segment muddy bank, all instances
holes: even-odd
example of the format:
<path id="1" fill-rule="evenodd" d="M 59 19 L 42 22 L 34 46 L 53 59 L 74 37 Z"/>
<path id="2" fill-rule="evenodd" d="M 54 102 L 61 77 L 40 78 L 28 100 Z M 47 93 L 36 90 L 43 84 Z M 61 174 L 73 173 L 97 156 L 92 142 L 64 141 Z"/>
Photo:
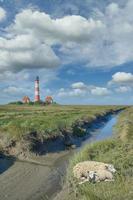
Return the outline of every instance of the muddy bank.
<path id="1" fill-rule="evenodd" d="M 109 117 L 109 121 L 102 124 L 102 127 L 98 128 L 98 126 L 94 126 L 97 127 L 97 128 L 91 130 L 92 136 L 84 141 L 82 142 L 82 146 L 76 149 L 76 152 L 81 151 L 82 151 L 82 147 L 84 147 L 84 146 L 94 142 L 99 141 L 112 137 L 113 132 L 113 128 L 114 126 L 117 122 L 117 115 L 113 115 Z M 68 200 L 68 194 L 72 192 L 70 187 L 69 186 L 69 185 L 64 182 L 64 183 L 60 192 L 54 197 L 53 198 L 52 200 Z"/>
<path id="2" fill-rule="evenodd" d="M 120 109 L 116 110 L 112 110 L 107 112 L 103 114 L 99 114 L 94 117 L 96 118 L 90 119 L 85 117 L 74 122 L 71 127 L 67 127 L 59 129 L 60 135 L 53 138 L 45 139 L 42 138 L 38 140 L 39 137 L 37 135 L 37 133 L 36 133 L 34 141 L 35 141 L 34 145 L 32 147 L 32 152 L 33 152 L 38 155 L 44 155 L 48 153 L 58 153 L 66 150 L 73 149 L 74 149 L 81 146 L 83 141 L 87 140 L 88 138 L 92 137 L 92 134 L 93 130 L 98 129 L 103 126 L 104 123 L 108 122 L 111 118 L 113 114 L 117 114 L 124 109 Z"/>
<path id="3" fill-rule="evenodd" d="M 0 143 L 2 147 L 2 151 L 5 155 L 9 155 L 14 156 L 20 159 L 25 159 L 32 156 L 32 154 L 39 155 L 44 155 L 48 153 L 58 153 L 67 149 L 73 148 L 80 147 L 83 141 L 90 137 L 91 137 L 91 133 L 90 133 L 93 129 L 98 128 L 104 123 L 109 120 L 112 114 L 116 114 L 122 110 L 123 109 L 120 109 L 116 110 L 111 110 L 105 113 L 99 114 L 98 114 L 93 118 L 89 118 L 85 117 L 74 122 L 71 127 L 67 127 L 59 128 L 58 133 L 56 136 L 50 136 L 46 139 L 44 134 L 41 134 L 37 132 L 33 132 L 26 134 L 23 136 L 18 140 L 10 139 L 10 140 L 4 136 L 3 138 L 0 138 Z"/>
<path id="4" fill-rule="evenodd" d="M 62 180 L 63 182 L 63 177 L 65 173 L 68 161 L 73 152 L 69 151 L 63 151 L 65 152 L 55 153 L 51 153 L 40 157 L 40 156 L 33 157 L 29 160 L 17 160 L 13 161 L 10 159 L 1 158 L 0 161 L 1 170 L 0 179 L 0 199 L 9 200 L 31 200 L 52 199 L 53 194 L 55 194 L 59 191 L 61 190 Z"/>
<path id="5" fill-rule="evenodd" d="M 24 160 L 20 161 L 21 160 L 16 160 L 8 165 L 8 162 L 1 158 L 0 163 L 5 163 L 5 168 L 0 176 L 0 199 L 11 200 L 31 200 L 29 199 L 38 200 L 45 199 L 52 200 L 56 195 L 62 188 L 63 181 L 69 161 L 70 157 L 74 154 L 76 150 L 70 149 L 65 150 L 60 150 L 57 152 L 53 152 L 45 153 L 40 156 L 37 153 L 37 157 L 35 154 L 30 154 L 30 159 L 28 158 Z M 92 138 L 95 140 L 97 135 L 102 135 L 103 133 L 102 131 L 105 126 L 111 122 L 110 128 L 114 125 L 114 121 L 112 125 L 111 115 L 107 115 L 103 122 L 102 120 L 99 125 L 97 124 L 92 124 L 87 130 L 91 137 L 86 135 L 86 140 L 82 141 L 83 146 L 85 141 L 89 143 Z M 112 133 L 112 128 L 109 132 Z M 78 137 L 79 140 L 83 137 Z M 62 195 L 64 196 L 64 192 Z M 96 132 L 95 134 L 94 129 Z M 94 139 L 93 137 L 94 133 Z M 51 141 L 54 142 L 56 141 Z"/>

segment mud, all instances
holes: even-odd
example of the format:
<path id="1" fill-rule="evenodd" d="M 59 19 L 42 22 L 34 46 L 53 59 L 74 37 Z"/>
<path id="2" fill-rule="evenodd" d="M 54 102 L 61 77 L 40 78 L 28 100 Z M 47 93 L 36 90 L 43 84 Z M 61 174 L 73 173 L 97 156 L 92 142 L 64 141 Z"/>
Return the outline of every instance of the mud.
<path id="1" fill-rule="evenodd" d="M 65 151 L 67 152 L 63 152 L 51 154 L 39 157 L 34 158 L 24 161 L 18 161 L 18 160 L 14 162 L 12 159 L 1 158 L 0 161 L 0 165 L 3 170 L 1 170 L 0 181 L 0 199 L 3 200 L 29 200 L 52 199 L 52 198 L 56 192 L 57 193 L 61 188 L 61 183 L 63 180 L 64 172 L 67 165 L 66 165 L 68 160 L 70 156 L 70 151 Z"/>
<path id="2" fill-rule="evenodd" d="M 15 158 L 0 158 L 0 200 L 50 200 L 54 199 L 59 191 L 61 191 L 67 167 L 68 167 L 70 157 L 78 150 L 68 150 L 60 149 L 57 141 L 54 145 L 55 148 L 57 144 L 58 151 L 50 151 L 46 152 L 40 156 L 31 155 L 31 157 L 24 160 L 19 160 Z M 111 116 L 108 116 L 105 121 L 101 123 L 97 122 L 90 128 L 88 128 L 88 137 L 87 135 L 83 138 L 75 139 L 76 144 L 78 148 L 83 146 L 87 143 L 97 140 L 103 139 L 112 135 L 112 128 L 116 121 L 111 119 L 116 118 L 116 117 L 111 118 Z M 98 139 L 99 135 L 104 136 L 99 138 Z M 60 197 L 57 199 L 60 199 L 61 195 Z M 53 149 L 53 144 L 52 147 Z"/>

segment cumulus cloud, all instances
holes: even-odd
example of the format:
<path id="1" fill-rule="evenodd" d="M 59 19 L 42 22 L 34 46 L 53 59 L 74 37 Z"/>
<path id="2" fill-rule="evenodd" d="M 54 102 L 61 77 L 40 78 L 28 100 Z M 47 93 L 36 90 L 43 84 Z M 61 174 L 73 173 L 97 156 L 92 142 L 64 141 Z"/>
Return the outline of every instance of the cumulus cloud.
<path id="1" fill-rule="evenodd" d="M 6 12 L 1 6 L 0 8 L 0 22 L 4 20 L 6 17 Z"/>
<path id="2" fill-rule="evenodd" d="M 19 71 L 23 69 L 44 68 L 51 68 L 59 66 L 60 60 L 52 49 L 52 45 L 55 45 L 59 43 L 63 44 L 67 42 L 81 42 L 89 38 L 90 33 L 94 30 L 102 27 L 102 23 L 98 20 L 96 21 L 92 19 L 88 20 L 80 16 L 66 16 L 62 18 L 58 19 L 53 19 L 46 13 L 30 9 L 24 10 L 16 15 L 15 20 L 7 29 L 7 38 L 0 37 L 0 60 L 1 58 L 0 70 L 2 71 L 8 70 Z"/>
<path id="3" fill-rule="evenodd" d="M 58 97 L 80 97 L 85 96 L 86 92 L 86 91 L 79 89 L 71 89 L 73 90 L 69 89 L 64 89 L 64 92 L 63 90 L 59 90 L 59 92 L 57 94 Z"/>
<path id="4" fill-rule="evenodd" d="M 107 88 L 101 87 L 96 87 L 91 90 L 91 94 L 97 96 L 106 96 L 110 94 L 110 92 Z"/>
<path id="5" fill-rule="evenodd" d="M 118 4 L 113 2 L 114 3 L 110 3 L 107 7 L 106 10 L 106 14 L 113 17 L 113 16 L 118 14 L 119 10 L 119 8 Z"/>
<path id="6" fill-rule="evenodd" d="M 60 62 L 59 59 L 54 52 L 51 47 L 47 45 L 42 43 L 31 35 L 19 35 L 14 38 L 10 39 L 0 38 L 0 61 L 1 59 L 0 67 L 0 71 L 6 71 L 10 70 L 15 72 L 20 71 L 23 69 L 29 69 L 50 68 L 54 68 L 58 66 Z"/>
<path id="7" fill-rule="evenodd" d="M 120 87 L 115 89 L 115 91 L 120 93 L 124 93 L 132 91 L 132 88 L 128 86 L 120 86 Z"/>
<path id="8" fill-rule="evenodd" d="M 75 82 L 77 83 L 74 83 L 70 86 L 74 89 L 86 89 L 88 87 L 82 82 Z"/>
<path id="9" fill-rule="evenodd" d="M 116 84 L 129 84 L 127 85 L 132 84 L 133 84 L 133 74 L 131 73 L 122 72 L 119 72 L 115 73 L 112 77 L 112 79 L 109 83 L 109 85 Z"/>
<path id="10" fill-rule="evenodd" d="M 90 37 L 86 39 L 86 44 L 74 44 L 70 46 L 66 45 L 61 48 L 61 51 L 63 55 L 63 58 L 67 58 L 68 62 L 73 62 L 77 59 L 84 62 L 84 64 L 85 62 L 87 67 L 106 67 L 104 68 L 110 67 L 114 67 L 118 65 L 124 64 L 124 63 L 133 61 L 133 36 L 132 38 L 133 32 L 133 20 L 132 22 L 133 15 L 132 8 L 133 10 L 133 5 L 132 0 L 128 0 L 125 5 L 124 4 L 121 8 L 118 3 L 112 3 L 110 4 L 106 7 L 104 12 L 101 12 L 98 8 L 95 12 L 94 15 L 94 19 L 99 19 L 103 25 L 99 30 L 100 31 L 94 30 L 92 35 L 90 35 Z"/>
<path id="11" fill-rule="evenodd" d="M 13 96 L 16 95 L 25 95 L 30 93 L 30 89 L 25 88 L 21 87 L 11 86 L 9 86 L 3 89 L 3 93 L 8 94 Z"/>
<path id="12" fill-rule="evenodd" d="M 6 71 L 1 74 L 0 75 L 0 81 L 4 82 L 7 81 L 5 82 L 10 81 L 8 82 L 15 81 L 24 81 L 28 80 L 30 75 L 29 74 L 28 72 L 22 71 L 18 73 L 14 73 L 10 71 Z"/>
<path id="13" fill-rule="evenodd" d="M 19 71 L 23 69 L 48 68 L 55 68 L 60 65 L 60 62 L 64 63 L 68 63 L 81 61 L 88 67 L 113 67 L 133 60 L 133 20 L 133 5 L 132 0 L 128 0 L 123 7 L 116 3 L 109 3 L 102 12 L 98 7 L 89 19 L 79 15 L 69 15 L 58 18 L 53 18 L 49 15 L 36 9 L 25 9 L 16 15 L 13 23 L 5 29 L 7 33 L 5 36 L 0 38 L 0 70 L 3 71 L 10 70 L 15 71 Z M 59 44 L 58 51 L 59 55 L 57 55 L 53 47 Z"/>
<path id="14" fill-rule="evenodd" d="M 65 88 L 61 88 L 58 92 L 57 96 L 62 97 L 68 97 L 66 96 L 73 97 L 80 97 L 87 96 L 85 97 L 94 96 L 107 96 L 112 92 L 109 89 L 101 87 L 99 87 L 91 85 L 87 85 L 82 82 L 75 82 L 77 83 L 73 83 L 70 88 L 64 89 Z"/>
<path id="15" fill-rule="evenodd" d="M 16 33 L 20 34 L 23 33 L 31 33 L 41 38 L 46 42 L 51 44 L 56 43 L 63 42 L 63 43 L 68 41 L 68 42 L 72 41 L 73 42 L 79 42 L 86 41 L 87 37 L 88 39 L 93 30 L 97 30 L 103 27 L 105 25 L 99 20 L 95 20 L 91 18 L 87 19 L 79 15 L 75 15 L 65 16 L 61 18 L 52 19 L 51 16 L 43 12 L 38 11 L 29 9 L 27 9 L 16 15 L 15 22 L 9 28 L 10 31 Z"/>

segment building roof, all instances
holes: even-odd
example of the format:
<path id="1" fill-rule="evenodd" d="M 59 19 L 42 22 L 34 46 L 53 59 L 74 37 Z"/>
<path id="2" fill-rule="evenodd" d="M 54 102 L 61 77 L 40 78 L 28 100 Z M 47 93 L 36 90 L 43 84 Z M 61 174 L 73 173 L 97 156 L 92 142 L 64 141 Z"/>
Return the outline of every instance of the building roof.
<path id="1" fill-rule="evenodd" d="M 47 96 L 45 99 L 46 102 L 52 102 L 53 100 L 54 99 L 50 96 Z"/>
<path id="2" fill-rule="evenodd" d="M 30 98 L 28 96 L 24 96 L 22 100 L 24 102 L 30 102 Z"/>

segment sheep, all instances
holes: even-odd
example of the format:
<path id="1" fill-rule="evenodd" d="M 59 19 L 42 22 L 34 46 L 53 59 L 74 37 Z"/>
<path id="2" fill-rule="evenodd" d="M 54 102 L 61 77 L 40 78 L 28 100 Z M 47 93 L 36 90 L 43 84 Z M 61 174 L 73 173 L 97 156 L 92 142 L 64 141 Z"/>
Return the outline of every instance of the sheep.
<path id="1" fill-rule="evenodd" d="M 113 176 L 113 175 L 110 171 L 106 170 L 98 170 L 96 171 L 90 171 L 88 174 L 88 178 L 87 178 L 90 182 L 94 182 L 109 181 L 114 181 Z"/>
<path id="2" fill-rule="evenodd" d="M 100 162 L 92 161 L 83 161 L 85 162 L 81 162 L 75 165 L 73 169 L 73 173 L 75 178 L 82 180 L 85 178 L 85 179 L 88 178 L 88 173 L 91 171 L 97 172 L 97 170 L 105 170 L 110 172 L 111 173 L 115 173 L 116 170 L 115 169 L 113 165 Z"/>
<path id="3" fill-rule="evenodd" d="M 99 170 L 95 171 L 90 171 L 89 170 L 88 175 L 85 179 L 85 177 L 82 177 L 80 182 L 78 183 L 81 184 L 82 184 L 86 182 L 90 182 L 94 183 L 104 181 L 114 181 L 113 176 L 113 175 L 110 171 L 104 170 Z"/>

